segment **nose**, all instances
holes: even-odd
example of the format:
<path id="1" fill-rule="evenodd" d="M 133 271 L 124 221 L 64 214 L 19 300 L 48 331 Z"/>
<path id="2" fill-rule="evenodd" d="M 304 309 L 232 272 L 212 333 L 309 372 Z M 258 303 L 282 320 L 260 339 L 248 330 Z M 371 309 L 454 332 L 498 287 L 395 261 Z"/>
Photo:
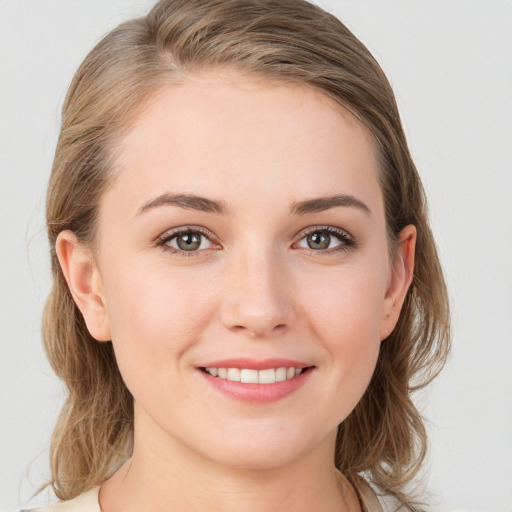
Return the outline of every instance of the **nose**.
<path id="1" fill-rule="evenodd" d="M 295 313 L 294 307 L 291 300 L 292 292 L 286 269 L 270 248 L 265 252 L 247 254 L 252 251 L 245 251 L 232 262 L 231 269 L 224 277 L 226 285 L 224 289 L 225 293 L 220 315 L 223 325 L 230 330 L 254 337 L 263 338 L 287 331 L 292 323 Z"/>

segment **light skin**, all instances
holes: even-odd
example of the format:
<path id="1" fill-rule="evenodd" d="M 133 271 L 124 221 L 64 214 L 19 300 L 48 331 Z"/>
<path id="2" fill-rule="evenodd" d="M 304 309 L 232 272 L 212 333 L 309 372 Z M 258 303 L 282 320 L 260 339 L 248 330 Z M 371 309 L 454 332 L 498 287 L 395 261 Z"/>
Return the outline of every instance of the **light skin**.
<path id="1" fill-rule="evenodd" d="M 333 470 L 336 429 L 360 400 L 372 376 L 381 343 L 394 328 L 413 274 L 415 227 L 403 228 L 394 258 L 390 258 L 375 145 L 369 133 L 353 116 L 323 95 L 298 85 L 271 84 L 232 73 L 206 72 L 190 76 L 185 83 L 158 91 L 123 138 L 119 150 L 119 174 L 101 201 L 95 248 L 84 247 L 69 230 L 59 234 L 56 251 L 71 291 L 93 337 L 100 342 L 112 340 L 121 373 L 135 400 L 135 437 L 133 457 L 100 489 L 100 503 L 104 512 L 188 510 L 231 511 L 248 511 L 315 510 L 359 511 L 359 505 L 352 487 Z M 283 358 L 303 362 L 309 369 L 301 386 L 277 400 L 261 403 L 241 400 L 212 386 L 200 368 L 212 361 L 242 357 L 257 360 Z"/>

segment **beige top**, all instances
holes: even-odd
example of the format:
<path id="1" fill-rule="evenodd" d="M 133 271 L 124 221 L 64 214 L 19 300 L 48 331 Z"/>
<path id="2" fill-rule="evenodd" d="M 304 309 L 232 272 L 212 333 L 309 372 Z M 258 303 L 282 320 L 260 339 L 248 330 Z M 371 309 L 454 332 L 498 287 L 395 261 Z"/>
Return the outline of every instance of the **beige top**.
<path id="1" fill-rule="evenodd" d="M 21 510 L 20 512 L 101 512 L 98 496 L 99 494 L 99 487 L 96 487 L 71 500 L 60 502 L 44 507 Z M 359 477 L 353 483 L 360 500 L 362 512 L 384 512 L 379 500 L 375 493 L 369 485 L 363 478 Z"/>
<path id="2" fill-rule="evenodd" d="M 373 490 L 363 477 L 357 477 L 351 481 L 352 484 L 358 495 L 360 502 L 362 512 L 383 512 L 383 509 L 379 500 L 379 499 Z"/>
<path id="3" fill-rule="evenodd" d="M 98 498 L 100 486 L 93 488 L 86 492 L 71 500 L 59 502 L 48 506 L 28 509 L 21 510 L 20 512 L 101 512 Z"/>

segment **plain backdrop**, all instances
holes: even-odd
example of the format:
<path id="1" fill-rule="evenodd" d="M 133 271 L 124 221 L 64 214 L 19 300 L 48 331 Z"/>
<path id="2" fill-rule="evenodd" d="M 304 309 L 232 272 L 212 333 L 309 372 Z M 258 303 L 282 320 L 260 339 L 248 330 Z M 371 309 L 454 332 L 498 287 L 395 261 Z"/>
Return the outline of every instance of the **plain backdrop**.
<path id="1" fill-rule="evenodd" d="M 318 0 L 319 4 L 339 16 L 360 37 L 380 62 L 394 86 L 410 146 L 429 196 L 431 217 L 448 280 L 453 308 L 453 355 L 443 374 L 418 401 L 428 420 L 431 450 L 424 482 L 430 490 L 434 511 L 512 512 L 512 2 L 503 0 Z M 96 41 L 119 22 L 144 13 L 153 2 L 145 0 L 0 0 L 0 471 L 0 511 L 11 510 L 28 503 L 32 492 L 48 478 L 48 441 L 64 392 L 46 361 L 40 339 L 40 315 L 49 286 L 48 250 L 44 229 L 44 196 L 59 126 L 59 110 L 73 72 Z M 44 493 L 30 503 L 42 503 L 49 495 Z"/>

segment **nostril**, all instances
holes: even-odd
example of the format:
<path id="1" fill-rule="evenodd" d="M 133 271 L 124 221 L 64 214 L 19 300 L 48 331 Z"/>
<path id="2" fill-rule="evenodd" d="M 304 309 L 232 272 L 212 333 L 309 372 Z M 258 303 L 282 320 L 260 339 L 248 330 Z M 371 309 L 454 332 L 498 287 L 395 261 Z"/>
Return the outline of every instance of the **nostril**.
<path id="1" fill-rule="evenodd" d="M 230 329 L 233 331 L 243 333 L 241 332 L 246 332 L 254 337 L 263 337 L 268 335 L 271 333 L 283 333 L 287 329 L 287 325 L 283 323 L 275 325 L 273 328 L 268 329 L 264 326 L 255 326 L 257 325 L 247 326 L 239 324 L 231 326 Z"/>
<path id="2" fill-rule="evenodd" d="M 293 315 L 289 302 L 273 302 L 269 299 L 265 299 L 253 304 L 249 299 L 247 293 L 237 300 L 232 299 L 225 302 L 222 306 L 220 314 L 220 318 L 223 325 L 233 332 L 240 334 L 250 334 L 255 337 L 267 336 L 271 334 L 280 334 L 285 332 L 291 323 Z"/>

